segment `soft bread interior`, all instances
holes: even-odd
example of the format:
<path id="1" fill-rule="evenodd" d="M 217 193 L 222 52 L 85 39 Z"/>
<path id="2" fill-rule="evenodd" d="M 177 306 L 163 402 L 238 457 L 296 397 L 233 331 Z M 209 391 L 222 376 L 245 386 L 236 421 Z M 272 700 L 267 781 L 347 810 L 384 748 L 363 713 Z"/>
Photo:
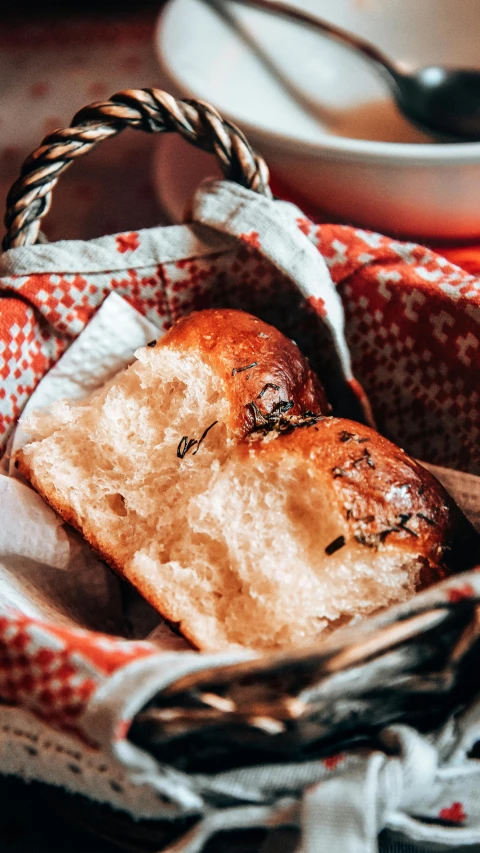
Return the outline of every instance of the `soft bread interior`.
<path id="1" fill-rule="evenodd" d="M 254 441 L 235 448 L 223 425 L 229 414 L 222 381 L 198 356 L 164 348 L 139 350 L 135 364 L 82 404 L 60 403 L 25 424 L 35 441 L 25 447 L 20 457 L 20 468 L 57 511 L 77 527 L 112 566 L 126 576 L 166 618 L 180 624 L 180 630 L 201 649 L 220 649 L 238 645 L 260 648 L 276 648 L 302 642 L 413 595 L 421 566 L 420 556 L 386 543 L 374 551 L 350 538 L 344 514 L 333 503 L 331 484 L 302 457 L 286 453 L 279 466 L 278 455 L 257 454 Z M 211 425 L 202 442 L 183 452 L 189 439 L 199 439 Z M 330 545 L 343 536 L 346 544 L 332 552 Z M 283 441 L 273 433 L 263 441 Z"/>
<path id="2" fill-rule="evenodd" d="M 309 641 L 322 632 L 329 632 L 349 622 L 413 595 L 422 564 L 420 559 L 387 543 L 374 551 L 358 543 L 351 537 L 341 513 L 332 507 L 326 482 L 313 475 L 307 461 L 292 457 L 279 467 L 277 460 L 234 454 L 211 479 L 208 489 L 191 497 L 188 506 L 188 523 L 170 546 L 168 562 L 161 544 L 153 539 L 146 549 L 137 551 L 129 564 L 128 573 L 138 586 L 144 585 L 151 599 L 168 600 L 171 616 L 194 642 L 205 648 L 214 649 L 237 645 L 259 648 L 276 648 Z M 329 546 L 343 535 L 346 544 L 333 553 L 328 553 Z"/>
<path id="3" fill-rule="evenodd" d="M 26 446 L 20 455 L 20 467 L 53 507 L 82 531 L 86 537 L 120 571 L 136 550 L 146 547 L 154 537 L 168 554 L 169 543 L 178 536 L 177 519 L 184 513 L 191 494 L 202 490 L 210 478 L 212 464 L 218 465 L 227 452 L 228 441 L 223 423 L 226 413 L 222 383 L 209 367 L 194 355 L 180 356 L 176 351 L 145 348 L 137 352 L 137 362 L 82 404 L 57 403 L 44 413 L 37 413 L 24 425 L 35 441 Z M 216 421 L 199 446 L 194 444 L 182 460 L 176 455 L 182 438 L 200 440 L 203 432 Z"/>

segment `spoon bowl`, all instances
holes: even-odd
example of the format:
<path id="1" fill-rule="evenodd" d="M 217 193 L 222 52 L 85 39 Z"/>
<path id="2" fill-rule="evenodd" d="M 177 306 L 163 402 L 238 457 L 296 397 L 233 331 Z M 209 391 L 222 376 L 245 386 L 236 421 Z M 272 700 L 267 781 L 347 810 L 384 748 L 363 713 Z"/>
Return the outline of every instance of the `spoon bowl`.
<path id="1" fill-rule="evenodd" d="M 480 70 L 450 69 L 438 66 L 432 66 L 421 69 L 415 73 L 397 76 L 398 87 L 396 100 L 403 113 L 413 122 L 427 132 L 449 141 L 480 141 Z"/>

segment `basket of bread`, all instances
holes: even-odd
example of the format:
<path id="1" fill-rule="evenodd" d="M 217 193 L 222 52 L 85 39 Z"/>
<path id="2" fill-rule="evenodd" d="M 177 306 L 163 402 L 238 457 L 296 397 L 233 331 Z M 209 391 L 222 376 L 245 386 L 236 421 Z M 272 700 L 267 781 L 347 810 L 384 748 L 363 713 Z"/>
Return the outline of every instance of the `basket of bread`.
<path id="1" fill-rule="evenodd" d="M 2 449 L 0 484 L 0 771 L 70 792 L 86 824 L 138 849 L 196 853 L 224 841 L 227 849 L 374 852 L 381 832 L 439 849 L 480 844 L 479 765 L 480 563 L 479 340 L 480 282 L 424 247 L 343 225 L 315 225 L 294 205 L 272 198 L 266 166 L 239 130 L 208 105 L 153 90 L 128 90 L 78 112 L 69 128 L 51 133 L 28 159 L 7 200 L 6 231 L 0 263 L 0 438 Z M 39 228 L 59 176 L 75 158 L 128 127 L 149 132 L 174 132 L 217 157 L 226 178 L 200 185 L 181 224 L 79 241 L 47 242 Z"/>

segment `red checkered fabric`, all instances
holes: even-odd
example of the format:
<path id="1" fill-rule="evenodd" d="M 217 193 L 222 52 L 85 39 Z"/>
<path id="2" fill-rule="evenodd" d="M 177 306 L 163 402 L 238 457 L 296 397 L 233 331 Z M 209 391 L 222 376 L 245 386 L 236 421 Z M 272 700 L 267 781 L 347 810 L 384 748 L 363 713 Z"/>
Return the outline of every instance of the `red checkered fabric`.
<path id="1" fill-rule="evenodd" d="M 76 728 L 76 723 L 91 696 L 105 677 L 131 662 L 156 652 L 156 646 L 147 642 L 122 640 L 90 631 L 54 626 L 0 607 L 0 698 L 9 704 L 19 705 L 48 720 L 49 724 L 82 734 L 81 730 Z"/>
<path id="2" fill-rule="evenodd" d="M 346 334 L 355 374 L 367 392 L 380 430 L 414 456 L 432 463 L 480 474 L 480 390 L 478 386 L 480 363 L 480 281 L 426 248 L 415 244 L 398 242 L 380 235 L 344 226 L 321 225 L 311 229 L 311 236 L 324 256 L 342 299 L 346 316 Z"/>
<path id="3" fill-rule="evenodd" d="M 343 303 L 346 319 L 346 336 L 352 358 L 354 374 L 368 394 L 379 429 L 413 455 L 430 462 L 480 474 L 480 402 L 478 384 L 480 361 L 480 281 L 422 246 L 398 242 L 370 232 L 339 225 L 314 225 L 304 218 L 298 223 L 324 256 Z M 328 386 L 325 365 L 329 362 L 314 314 L 322 314 L 321 306 L 307 303 L 252 245 L 245 244 L 229 251 L 136 269 L 135 255 L 146 231 L 104 239 L 115 240 L 118 252 L 131 258 L 131 267 L 116 273 L 44 274 L 5 277 L 0 284 L 2 296 L 0 315 L 0 440 L 4 440 L 37 383 L 79 333 L 109 292 L 114 290 L 165 330 L 182 314 L 213 304 L 234 305 L 260 314 L 294 337 L 307 353 Z"/>

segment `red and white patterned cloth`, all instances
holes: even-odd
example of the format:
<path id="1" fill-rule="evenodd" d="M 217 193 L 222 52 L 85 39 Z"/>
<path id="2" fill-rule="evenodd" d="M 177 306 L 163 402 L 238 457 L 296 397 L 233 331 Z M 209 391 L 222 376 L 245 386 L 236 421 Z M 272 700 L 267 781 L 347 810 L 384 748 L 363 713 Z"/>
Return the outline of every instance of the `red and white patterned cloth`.
<path id="1" fill-rule="evenodd" d="M 157 229 L 121 234 L 84 243 L 74 241 L 9 251 L 0 258 L 2 309 L 0 316 L 0 435 L 4 440 L 38 381 L 82 329 L 109 292 L 114 290 L 165 330 L 181 314 L 212 303 L 229 302 L 263 314 L 297 339 L 317 366 L 327 386 L 332 384 L 319 356 L 336 366 L 321 331 L 336 305 L 333 327 L 338 327 L 337 350 L 343 337 L 335 296 L 328 287 L 323 296 L 332 303 L 326 308 L 312 281 L 302 283 L 304 295 L 296 291 L 281 265 L 276 268 L 259 249 L 259 233 L 250 218 L 236 247 L 226 250 L 222 206 L 218 206 L 218 221 L 210 210 L 204 221 L 224 233 L 223 242 L 208 253 L 193 242 L 189 258 L 171 260 L 154 249 Z M 415 456 L 440 465 L 480 474 L 480 403 L 478 381 L 480 362 L 480 281 L 422 246 L 398 242 L 374 233 L 339 225 L 314 225 L 297 211 L 298 230 L 324 257 L 345 311 L 345 333 L 355 376 L 366 391 L 379 429 Z M 336 352 L 353 389 L 348 353 Z M 179 226 L 166 229 L 173 235 Z M 296 209 L 286 204 L 277 209 Z"/>
<path id="2" fill-rule="evenodd" d="M 0 332 L 0 432 L 3 443 L 38 381 L 82 330 L 111 291 L 117 293 L 164 331 L 183 313 L 213 304 L 228 304 L 252 310 L 290 333 L 321 368 L 324 355 L 338 385 L 352 390 L 366 407 L 358 379 L 368 393 L 379 428 L 417 457 L 477 473 L 480 469 L 480 401 L 478 396 L 480 297 L 480 282 L 424 248 L 345 226 L 314 225 L 291 203 L 272 202 L 228 182 L 212 182 L 200 188 L 192 205 L 195 224 L 135 231 L 87 241 L 66 241 L 12 249 L 0 258 L 1 291 Z M 148 644 L 132 645 L 83 633 L 72 635 L 72 649 L 94 647 L 95 667 L 87 654 L 86 675 L 68 667 L 68 634 L 54 627 L 52 644 L 30 638 L 42 629 L 21 617 L 2 617 L 6 667 L 0 692 L 5 700 L 19 702 L 69 726 L 100 678 L 133 657 L 155 651 Z M 48 680 L 45 688 L 31 682 L 30 664 Z M 345 338 L 342 305 L 345 311 Z"/>

